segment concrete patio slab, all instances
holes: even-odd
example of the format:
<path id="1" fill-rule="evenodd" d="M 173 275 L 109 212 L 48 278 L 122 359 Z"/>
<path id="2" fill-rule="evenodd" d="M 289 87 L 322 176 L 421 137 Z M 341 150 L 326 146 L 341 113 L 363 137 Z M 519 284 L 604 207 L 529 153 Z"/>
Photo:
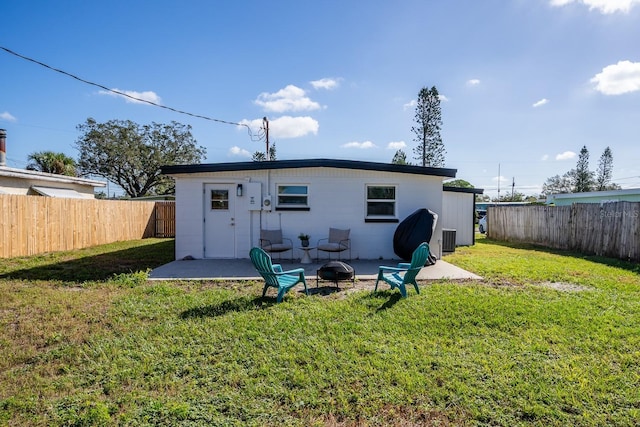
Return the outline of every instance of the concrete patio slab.
<path id="1" fill-rule="evenodd" d="M 249 259 L 198 259 L 194 260 L 176 260 L 152 270 L 149 276 L 150 280 L 262 280 Z M 452 279 L 457 280 L 467 279 L 472 280 L 481 280 L 482 277 L 455 266 L 443 260 L 438 260 L 435 265 L 429 266 L 422 269 L 418 276 L 418 280 Z M 379 266 L 395 266 L 399 260 L 353 260 L 345 262 L 354 268 L 356 276 L 359 280 L 376 280 Z M 306 277 L 310 280 L 316 278 L 316 272 L 328 260 L 322 260 L 308 264 L 300 264 L 299 260 L 280 260 L 274 259 L 274 263 L 281 263 L 284 270 L 304 267 Z"/>

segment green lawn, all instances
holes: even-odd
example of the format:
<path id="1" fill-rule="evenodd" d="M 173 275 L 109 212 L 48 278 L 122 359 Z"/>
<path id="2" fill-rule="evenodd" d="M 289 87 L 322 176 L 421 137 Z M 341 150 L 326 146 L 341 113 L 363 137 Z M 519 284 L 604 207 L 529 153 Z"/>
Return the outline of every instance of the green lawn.
<path id="1" fill-rule="evenodd" d="M 164 425 L 383 426 L 438 425 L 634 426 L 640 424 L 640 267 L 636 264 L 490 241 L 480 237 L 474 247 L 460 248 L 446 260 L 486 278 L 481 283 L 441 281 L 423 284 L 420 296 L 411 291 L 407 300 L 388 290 L 376 294 L 366 291 L 307 297 L 290 291 L 281 305 L 272 298 L 260 299 L 260 282 L 146 282 L 147 270 L 173 259 L 173 240 L 151 239 L 103 246 L 86 250 L 0 261 L 0 425 Z"/>

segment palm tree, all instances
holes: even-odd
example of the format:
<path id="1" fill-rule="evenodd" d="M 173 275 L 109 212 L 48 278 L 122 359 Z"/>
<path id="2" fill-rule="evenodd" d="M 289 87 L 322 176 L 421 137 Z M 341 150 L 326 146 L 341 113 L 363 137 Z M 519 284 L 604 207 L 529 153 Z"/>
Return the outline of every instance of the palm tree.
<path id="1" fill-rule="evenodd" d="M 77 176 L 76 167 L 76 161 L 72 158 L 67 156 L 63 153 L 58 153 L 50 151 L 42 151 L 29 154 L 28 159 L 30 162 L 27 166 L 26 170 L 31 170 L 55 174 L 70 176 Z"/>

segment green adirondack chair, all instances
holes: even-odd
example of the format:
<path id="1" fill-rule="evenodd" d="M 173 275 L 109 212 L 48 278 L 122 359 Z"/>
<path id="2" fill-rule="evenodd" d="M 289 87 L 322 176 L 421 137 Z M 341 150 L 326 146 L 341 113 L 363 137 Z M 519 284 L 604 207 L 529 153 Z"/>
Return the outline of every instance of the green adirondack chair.
<path id="1" fill-rule="evenodd" d="M 429 247 L 427 243 L 423 242 L 416 248 L 412 254 L 412 258 L 411 263 L 399 263 L 397 267 L 380 266 L 374 290 L 376 293 L 378 285 L 378 282 L 382 280 L 390 285 L 392 290 L 397 287 L 404 298 L 407 297 L 406 285 L 412 284 L 419 295 L 419 288 L 416 279 L 418 274 L 427 261 L 429 254 Z"/>
<path id="2" fill-rule="evenodd" d="M 299 283 L 304 285 L 305 292 L 308 296 L 308 291 L 303 268 L 293 269 L 294 270 L 283 271 L 280 264 L 273 264 L 270 256 L 261 248 L 255 247 L 250 250 L 250 257 L 253 264 L 256 269 L 265 280 L 265 284 L 262 295 L 264 297 L 269 287 L 273 287 L 278 289 L 277 302 L 281 302 L 285 293 Z"/>

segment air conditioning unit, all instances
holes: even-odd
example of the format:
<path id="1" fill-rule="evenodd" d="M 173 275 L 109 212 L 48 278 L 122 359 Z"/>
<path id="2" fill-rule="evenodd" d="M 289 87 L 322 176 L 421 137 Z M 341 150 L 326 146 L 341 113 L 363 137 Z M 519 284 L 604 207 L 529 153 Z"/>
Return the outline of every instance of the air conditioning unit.
<path id="1" fill-rule="evenodd" d="M 442 229 L 442 236 L 443 239 L 442 244 L 442 252 L 455 252 L 456 242 L 456 229 Z"/>
<path id="2" fill-rule="evenodd" d="M 262 210 L 267 211 L 271 211 L 272 209 L 272 200 L 271 195 L 266 195 L 263 197 L 262 204 Z"/>

